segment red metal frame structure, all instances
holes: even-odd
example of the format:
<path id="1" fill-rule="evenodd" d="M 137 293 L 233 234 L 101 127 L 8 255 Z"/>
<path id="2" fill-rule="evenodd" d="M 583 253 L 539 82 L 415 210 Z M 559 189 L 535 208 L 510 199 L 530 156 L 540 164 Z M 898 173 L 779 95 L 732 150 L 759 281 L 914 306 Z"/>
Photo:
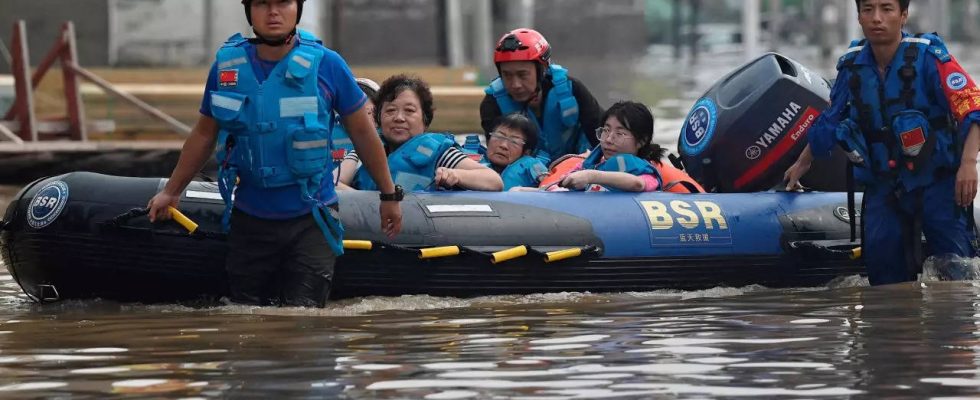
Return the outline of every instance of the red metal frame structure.
<path id="1" fill-rule="evenodd" d="M 88 80 L 103 89 L 135 105 L 148 114 L 163 121 L 180 134 L 188 135 L 191 130 L 188 126 L 137 98 L 116 88 L 110 83 L 78 65 L 77 49 L 74 26 L 71 21 L 63 23 L 59 39 L 34 71 L 30 73 L 29 53 L 27 43 L 26 23 L 22 20 L 15 23 L 13 32 L 12 65 L 15 82 L 16 101 L 2 120 L 16 120 L 16 137 L 25 142 L 39 142 L 38 124 L 34 109 L 33 92 L 45 74 L 56 61 L 60 61 L 62 67 L 64 94 L 67 105 L 67 133 L 72 141 L 87 141 L 86 124 L 83 105 L 79 88 L 79 76 Z M 0 124 L 0 135 L 6 129 Z"/>

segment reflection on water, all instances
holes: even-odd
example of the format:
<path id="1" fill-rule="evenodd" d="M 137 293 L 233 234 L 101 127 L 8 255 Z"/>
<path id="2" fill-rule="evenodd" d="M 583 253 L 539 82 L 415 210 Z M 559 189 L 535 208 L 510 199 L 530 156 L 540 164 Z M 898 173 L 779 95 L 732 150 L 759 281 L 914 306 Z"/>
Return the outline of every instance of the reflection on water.
<path id="1" fill-rule="evenodd" d="M 759 396 L 824 397 L 913 397 L 973 395 L 980 387 L 980 370 L 977 366 L 980 285 L 969 282 L 914 284 L 869 289 L 860 277 L 845 278 L 826 288 L 772 290 L 760 287 L 720 288 L 696 292 L 662 292 L 598 295 L 585 293 L 490 297 L 466 300 L 413 296 L 346 300 L 322 310 L 225 306 L 203 310 L 171 305 L 137 305 L 98 301 L 72 301 L 42 306 L 27 302 L 17 292 L 16 284 L 5 275 L 0 310 L 0 393 L 16 396 L 42 396 L 134 394 L 173 397 L 328 397 L 453 399 L 474 398 L 645 398 L 663 396 L 687 398 Z"/>

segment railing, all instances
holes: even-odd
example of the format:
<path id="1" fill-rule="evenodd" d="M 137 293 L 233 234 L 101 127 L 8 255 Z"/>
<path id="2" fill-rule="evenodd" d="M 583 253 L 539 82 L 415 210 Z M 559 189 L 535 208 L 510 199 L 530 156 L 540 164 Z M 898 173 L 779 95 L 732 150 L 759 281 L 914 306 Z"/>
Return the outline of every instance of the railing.
<path id="1" fill-rule="evenodd" d="M 80 90 L 79 77 L 85 79 L 106 91 L 132 104 L 150 116 L 164 122 L 176 132 L 185 136 L 192 130 L 185 124 L 134 96 L 118 89 L 114 85 L 78 65 L 77 47 L 74 26 L 70 21 L 64 23 L 58 40 L 31 74 L 25 21 L 15 22 L 12 39 L 12 72 L 15 82 L 15 101 L 0 123 L 0 141 L 7 140 L 20 144 L 40 141 L 39 126 L 34 106 L 34 90 L 44 76 L 57 60 L 61 63 L 63 78 L 63 88 L 67 109 L 67 126 L 54 125 L 54 131 L 40 133 L 67 134 L 72 141 L 87 141 L 89 128 L 86 122 Z"/>

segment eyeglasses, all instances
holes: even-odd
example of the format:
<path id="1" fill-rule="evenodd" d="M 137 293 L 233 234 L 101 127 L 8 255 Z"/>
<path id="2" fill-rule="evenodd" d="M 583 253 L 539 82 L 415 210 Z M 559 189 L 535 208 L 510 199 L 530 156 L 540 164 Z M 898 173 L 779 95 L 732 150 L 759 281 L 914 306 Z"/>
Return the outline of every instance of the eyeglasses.
<path id="1" fill-rule="evenodd" d="M 600 127 L 595 130 L 595 135 L 597 139 L 601 141 L 607 136 L 612 135 L 611 140 L 616 142 L 620 142 L 627 139 L 632 137 L 630 131 L 623 129 L 619 129 L 613 130 L 606 127 Z"/>
<path id="2" fill-rule="evenodd" d="M 521 147 L 525 146 L 527 142 L 525 140 L 517 138 L 509 137 L 498 131 L 493 131 L 488 135 L 492 138 L 501 139 L 499 140 L 504 140 L 510 143 Z"/>

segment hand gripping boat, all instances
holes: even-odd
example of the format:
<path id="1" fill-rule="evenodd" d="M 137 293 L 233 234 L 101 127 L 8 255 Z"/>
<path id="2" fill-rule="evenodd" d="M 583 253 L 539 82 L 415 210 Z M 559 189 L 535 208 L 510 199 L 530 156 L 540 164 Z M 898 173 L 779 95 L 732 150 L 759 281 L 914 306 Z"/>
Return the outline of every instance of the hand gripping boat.
<path id="1" fill-rule="evenodd" d="M 332 294 L 334 298 L 369 295 L 425 294 L 455 296 L 566 291 L 643 291 L 666 288 L 690 289 L 729 285 L 798 286 L 820 284 L 840 275 L 860 273 L 862 267 L 848 255 L 857 244 L 848 242 L 850 233 L 844 193 L 755 193 L 749 194 L 437 192 L 409 194 L 403 202 L 403 232 L 390 243 L 379 231 L 377 192 L 341 192 L 340 215 L 347 232 L 346 253 L 338 259 Z M 38 180 L 24 188 L 5 212 L 0 232 L 1 254 L 11 274 L 30 297 L 39 300 L 100 297 L 123 300 L 166 301 L 225 294 L 224 259 L 227 249 L 219 227 L 223 204 L 213 183 L 193 182 L 183 194 L 179 209 L 199 226 L 192 234 L 174 222 L 151 224 L 139 210 L 165 184 L 165 179 L 120 177 L 79 172 Z"/>

